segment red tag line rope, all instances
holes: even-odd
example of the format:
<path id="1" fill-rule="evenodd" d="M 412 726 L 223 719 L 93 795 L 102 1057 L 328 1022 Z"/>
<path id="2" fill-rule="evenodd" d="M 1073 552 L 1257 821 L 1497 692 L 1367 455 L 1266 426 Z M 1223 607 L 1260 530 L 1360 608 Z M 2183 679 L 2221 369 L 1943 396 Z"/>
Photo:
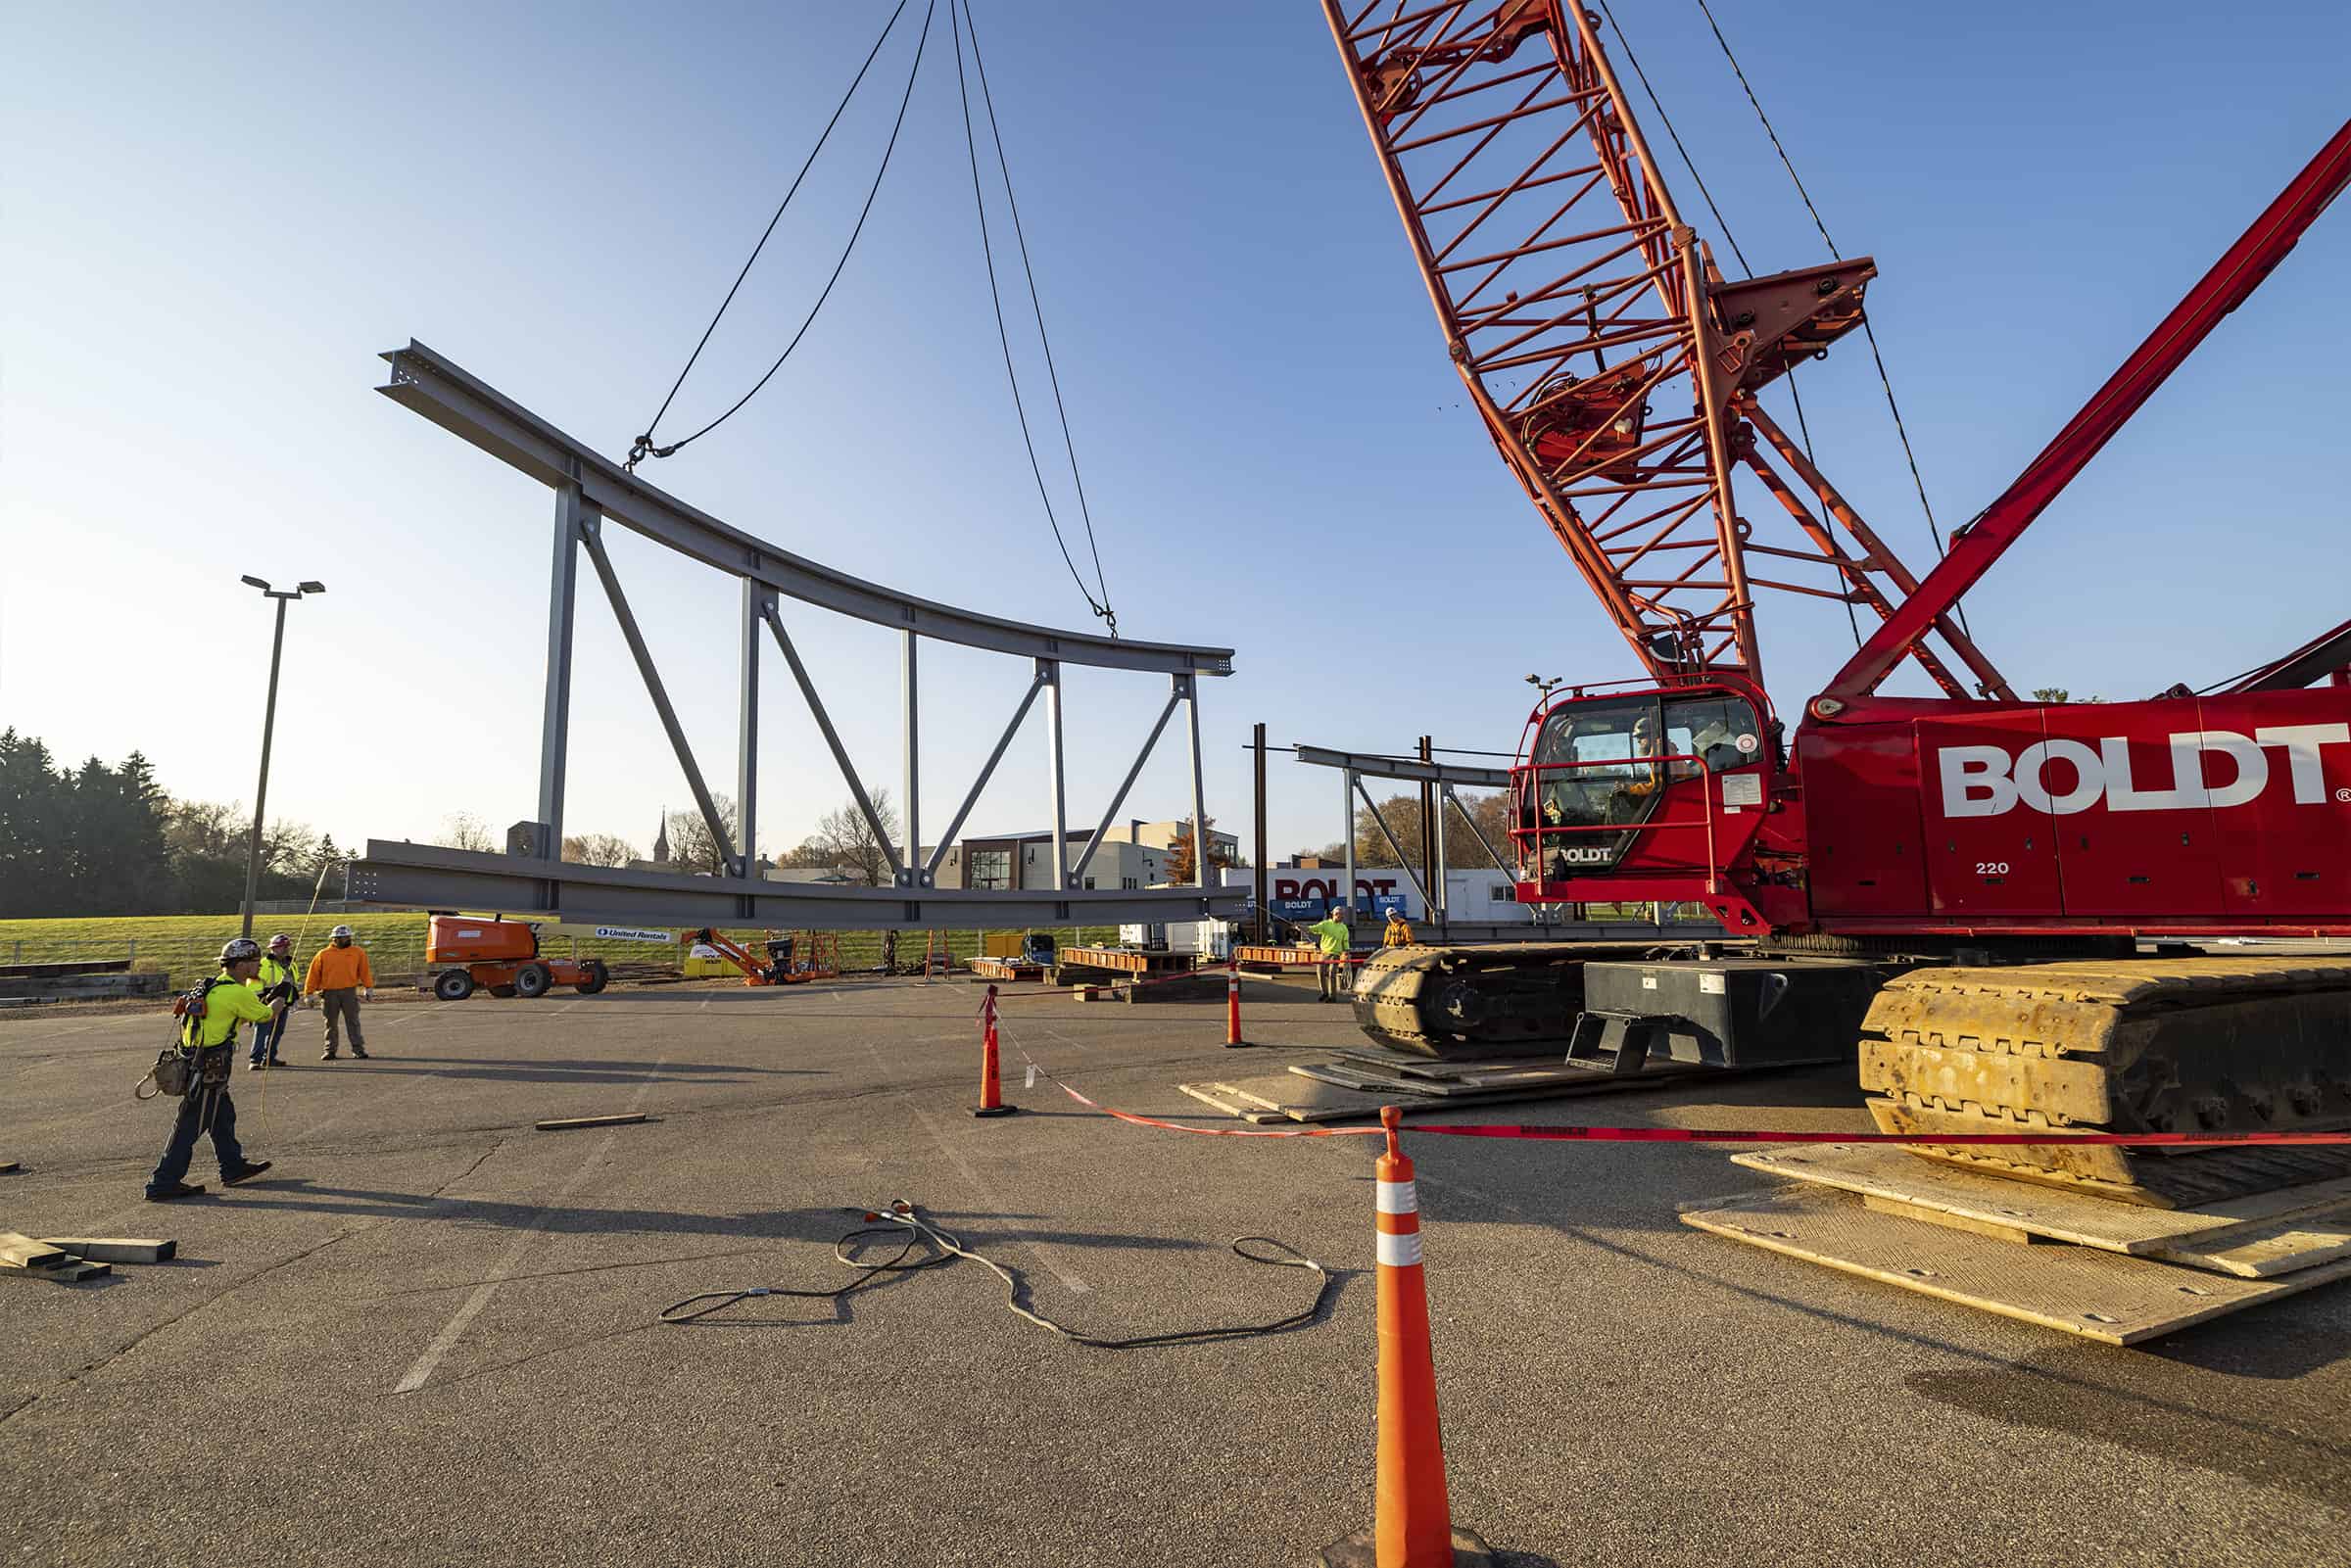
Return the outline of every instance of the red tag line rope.
<path id="1" fill-rule="evenodd" d="M 1407 1131 L 1442 1135 L 1556 1141 L 1730 1143 L 1960 1145 L 2216 1147 L 2247 1145 L 2335 1145 L 2351 1143 L 2351 1131 L 2297 1132 L 2117 1133 L 1985 1133 L 1921 1134 L 1744 1130 L 1567 1125 L 1456 1124 L 1410 1126 Z"/>
<path id="2" fill-rule="evenodd" d="M 1408 1125 L 1402 1130 L 1420 1134 L 1544 1141 L 1682 1143 L 1879 1144 L 1925 1146 L 2126 1146 L 2213 1147 L 2351 1144 L 2351 1131 L 2174 1133 L 1960 1133 L 1928 1135 L 1743 1129 L 1701 1129 L 1576 1125 L 1483 1124 Z M 1383 1128 L 1308 1126 L 1294 1129 L 1233 1129 L 1197 1126 L 1151 1117 L 1101 1105 L 1047 1070 L 1006 1032 L 1001 1035 L 1032 1069 L 1079 1102 L 1109 1117 L 1132 1124 L 1199 1135 L 1268 1138 L 1380 1136 Z"/>

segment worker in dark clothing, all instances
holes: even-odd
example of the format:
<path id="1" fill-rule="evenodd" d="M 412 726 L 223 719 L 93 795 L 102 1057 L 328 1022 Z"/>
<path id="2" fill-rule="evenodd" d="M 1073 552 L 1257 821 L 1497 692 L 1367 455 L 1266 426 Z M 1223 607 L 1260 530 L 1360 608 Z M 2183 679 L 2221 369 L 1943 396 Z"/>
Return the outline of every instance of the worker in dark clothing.
<path id="1" fill-rule="evenodd" d="M 271 1162 L 248 1162 L 236 1135 L 236 1113 L 229 1089 L 235 1034 L 239 1022 L 264 1023 L 277 1011 L 251 988 L 264 957 L 258 943 L 239 936 L 221 950 L 222 973 L 205 988 L 202 1015 L 189 1017 L 181 1029 L 180 1048 L 190 1058 L 191 1075 L 168 1146 L 145 1190 L 149 1202 L 164 1202 L 203 1193 L 204 1187 L 184 1182 L 199 1136 L 210 1131 L 224 1186 L 236 1186 L 269 1170 Z"/>

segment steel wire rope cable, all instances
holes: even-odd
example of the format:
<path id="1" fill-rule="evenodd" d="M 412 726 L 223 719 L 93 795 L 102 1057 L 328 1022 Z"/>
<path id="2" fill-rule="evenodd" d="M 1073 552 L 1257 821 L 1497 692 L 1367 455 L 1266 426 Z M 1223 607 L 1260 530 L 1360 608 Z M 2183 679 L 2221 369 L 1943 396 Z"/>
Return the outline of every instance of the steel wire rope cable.
<path id="1" fill-rule="evenodd" d="M 1649 99 L 1745 275 L 1753 278 L 1752 268 L 1645 71 L 1607 0 L 1597 0 L 1601 10 Z M 1817 466 L 1793 364 L 1787 369 L 1787 380 L 1807 462 Z M 1863 644 L 1848 590 L 1841 594 L 1856 648 Z"/>
<path id="2" fill-rule="evenodd" d="M 652 426 L 659 423 L 659 413 L 637 442 L 623 467 L 632 472 L 644 455 L 664 459 L 725 423 L 762 390 L 795 351 L 833 292 L 863 231 L 894 152 L 920 70 L 937 0 L 930 0 L 901 101 L 880 163 L 853 228 L 824 287 L 788 345 L 757 382 L 722 413 L 686 437 L 665 446 L 651 445 Z M 834 116 L 836 122 L 893 26 L 907 0 L 902 0 Z M 701 340 L 705 344 L 767 239 L 765 232 Z M 791 188 L 795 192 L 834 126 L 832 120 Z M 670 393 L 672 400 L 702 349 L 699 343 Z M 782 205 L 768 227 L 770 233 L 785 210 Z M 671 400 L 665 400 L 661 409 L 665 413 Z M 784 205 L 792 199 L 789 191 Z"/>
<path id="3" fill-rule="evenodd" d="M 307 938 L 307 931 L 322 895 L 323 883 L 331 864 L 322 860 L 313 888 L 313 895 L 294 941 L 292 951 L 298 954 Z M 258 1091 L 256 1109 L 256 1130 L 262 1140 L 266 1138 L 268 1127 L 266 1109 L 268 1079 L 264 1077 Z M 283 1032 L 290 1019 L 281 1017 L 271 1037 L 264 1072 L 269 1071 L 274 1067 Z M 289 1014 L 296 1009 L 289 1003 Z M 295 1001 L 300 1001 L 299 990 Z"/>
<path id="4" fill-rule="evenodd" d="M 1335 1280 L 1320 1263 L 1274 1238 L 1253 1235 L 1234 1238 L 1230 1250 L 1250 1262 L 1312 1271 L 1319 1282 L 1313 1302 L 1303 1309 L 1265 1323 L 1219 1325 L 1118 1338 L 1087 1334 L 1068 1327 L 1028 1305 L 1028 1284 L 1019 1270 L 997 1262 L 929 1219 L 909 1200 L 893 1199 L 882 1211 L 866 1213 L 867 1223 L 842 1235 L 834 1246 L 835 1260 L 861 1271 L 855 1280 L 830 1290 L 761 1286 L 697 1294 L 665 1307 L 656 1320 L 673 1326 L 694 1323 L 748 1300 L 766 1298 L 843 1299 L 887 1274 L 915 1272 L 965 1258 L 992 1271 L 1007 1286 L 1006 1306 L 1014 1314 L 1068 1341 L 1094 1349 L 1121 1350 L 1221 1341 L 1270 1335 L 1308 1324 L 1322 1315 Z M 847 1250 L 863 1239 L 901 1229 L 906 1238 L 898 1253 L 879 1263 L 859 1263 Z M 933 1255 L 910 1263 L 903 1259 L 919 1246 L 929 1246 Z M 1283 1256 L 1266 1256 L 1250 1250 L 1252 1243 L 1278 1250 Z"/>
<path id="5" fill-rule="evenodd" d="M 954 1 L 949 0 L 951 30 L 956 41 L 957 80 L 985 269 L 1009 384 L 1027 453 L 1051 531 L 1072 576 L 1094 615 L 1104 620 L 1112 636 L 1117 636 L 1116 617 L 1110 603 L 1069 426 L 1023 231 L 1017 213 L 1008 166 L 967 0 Z M 963 65 L 962 36 L 967 27 L 971 31 L 974 67 L 980 82 L 1025 273 L 1093 561 L 1100 597 L 1087 588 L 1070 553 L 1042 476 L 1013 361 L 994 264 Z"/>
<path id="6" fill-rule="evenodd" d="M 1834 260 L 1845 259 L 1835 243 L 1712 13 L 1706 0 L 1696 0 L 1784 166 L 1787 170 Z M 1874 330 L 1866 313 L 1861 322 L 1927 524 L 1940 557 L 1946 553 L 1943 536 L 1935 516 Z M 1955 601 L 1950 608 L 1963 634 L 1972 637 L 1963 606 Z"/>

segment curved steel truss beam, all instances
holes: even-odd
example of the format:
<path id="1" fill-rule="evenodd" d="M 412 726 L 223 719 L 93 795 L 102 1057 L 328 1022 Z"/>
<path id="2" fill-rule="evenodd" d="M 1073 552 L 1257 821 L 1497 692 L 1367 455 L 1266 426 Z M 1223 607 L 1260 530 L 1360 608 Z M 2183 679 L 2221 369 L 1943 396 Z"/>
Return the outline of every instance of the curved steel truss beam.
<path id="1" fill-rule="evenodd" d="M 420 344 L 384 354 L 393 374 L 381 393 L 554 490 L 556 502 L 537 817 L 509 830 L 507 855 L 466 854 L 376 839 L 352 871 L 352 897 L 380 902 L 562 913 L 568 917 L 743 924 L 769 915 L 836 925 L 885 927 L 960 911 L 972 924 L 1004 925 L 1182 918 L 1235 905 L 1241 896 L 1208 889 L 1205 857 L 1196 857 L 1193 891 L 1126 889 L 1105 897 L 1080 886 L 1086 867 L 1178 704 L 1186 708 L 1192 822 L 1206 821 L 1198 719 L 1198 677 L 1231 673 L 1231 649 L 1140 642 L 1022 623 L 904 594 L 811 562 L 714 519 L 637 478 Z M 601 586 L 716 850 L 719 876 L 606 872 L 549 858 L 562 841 L 578 555 L 584 551 Z M 686 736 L 601 538 L 607 519 L 742 581 L 737 788 L 741 832 L 733 833 Z M 759 651 L 763 631 L 771 635 L 892 875 L 894 889 L 833 889 L 768 881 L 756 876 Z M 897 631 L 902 645 L 902 832 L 893 835 L 850 758 L 778 610 L 780 594 Z M 924 638 L 1031 658 L 1032 670 L 1010 719 L 936 844 L 926 850 L 920 815 L 918 645 Z M 1020 891 L 936 888 L 937 869 L 1040 693 L 1046 697 L 1048 764 L 1054 837 L 1052 885 Z M 1172 685 L 1165 707 L 1076 866 L 1068 862 L 1061 673 L 1064 663 L 1167 674 Z"/>
<path id="2" fill-rule="evenodd" d="M 939 603 L 876 585 L 814 562 L 720 521 L 652 486 L 513 402 L 431 349 L 412 340 L 407 348 L 382 353 L 392 371 L 380 393 L 552 488 L 579 485 L 585 504 L 622 526 L 712 567 L 760 583 L 780 594 L 869 622 L 983 649 L 1107 668 L 1222 676 L 1231 674 L 1232 649 L 1153 643 L 1018 622 Z"/>

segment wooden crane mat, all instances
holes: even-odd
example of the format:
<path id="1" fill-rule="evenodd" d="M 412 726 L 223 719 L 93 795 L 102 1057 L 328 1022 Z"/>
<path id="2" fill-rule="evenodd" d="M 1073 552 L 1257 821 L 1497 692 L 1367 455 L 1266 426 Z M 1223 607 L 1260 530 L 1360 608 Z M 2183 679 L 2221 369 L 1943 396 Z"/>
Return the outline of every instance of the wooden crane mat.
<path id="1" fill-rule="evenodd" d="M 2161 1210 L 1967 1171 L 1891 1146 L 1832 1146 L 1736 1155 L 1733 1163 L 1751 1169 L 1859 1194 L 1866 1205 L 1906 1217 L 2016 1242 L 2039 1238 L 2254 1278 L 2272 1277 L 2351 1256 L 2351 1178 L 2326 1181 L 2222 1201 L 2191 1210 Z"/>
<path id="2" fill-rule="evenodd" d="M 2127 1346 L 2351 1275 L 2351 1257 L 2272 1278 L 2236 1278 L 2087 1246 L 2030 1246 L 1870 1209 L 1857 1195 L 1804 1184 L 1682 1212 L 1683 1222 L 1710 1233 L 1937 1298 L 2112 1345 Z"/>

